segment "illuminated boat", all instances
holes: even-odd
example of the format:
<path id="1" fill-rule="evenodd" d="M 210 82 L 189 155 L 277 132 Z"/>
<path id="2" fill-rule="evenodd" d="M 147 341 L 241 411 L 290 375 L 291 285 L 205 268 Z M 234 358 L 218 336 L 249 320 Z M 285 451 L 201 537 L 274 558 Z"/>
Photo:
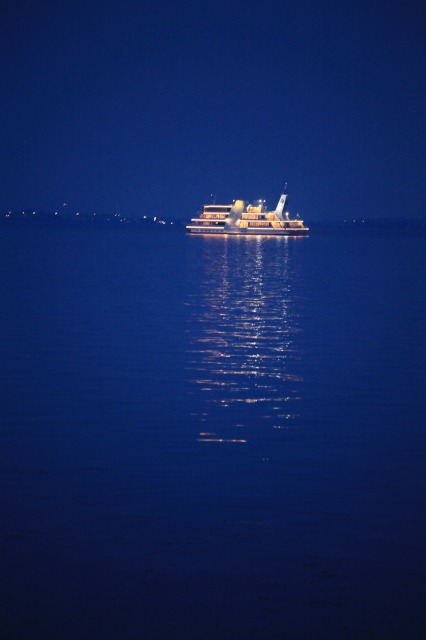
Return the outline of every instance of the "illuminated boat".
<path id="1" fill-rule="evenodd" d="M 268 211 L 264 200 L 257 200 L 253 205 L 237 199 L 232 205 L 220 205 L 212 204 L 203 206 L 202 210 L 197 217 L 191 219 L 191 223 L 186 226 L 187 231 L 191 233 L 211 234 L 278 235 L 298 236 L 306 234 L 309 230 L 299 218 L 290 219 L 288 212 L 284 213 L 284 209 L 287 199 L 287 194 L 282 194 L 275 210 Z"/>

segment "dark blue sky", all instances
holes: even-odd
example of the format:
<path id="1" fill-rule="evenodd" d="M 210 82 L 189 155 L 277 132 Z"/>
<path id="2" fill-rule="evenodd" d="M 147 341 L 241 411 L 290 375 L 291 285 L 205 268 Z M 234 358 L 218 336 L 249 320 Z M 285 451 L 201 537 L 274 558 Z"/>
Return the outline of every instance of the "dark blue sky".
<path id="1" fill-rule="evenodd" d="M 287 181 L 294 214 L 298 211 L 308 220 L 349 217 L 425 217 L 426 187 L 425 163 L 426 121 L 426 11 L 418 2 L 332 1 L 228 1 L 172 3 L 161 0 L 148 2 L 103 0 L 39 2 L 17 0 L 1 3 L 1 141 L 0 208 L 56 209 L 65 201 L 80 210 L 106 212 L 116 208 L 129 215 L 155 214 L 190 217 L 212 192 L 222 201 L 265 197 L 273 207 Z"/>

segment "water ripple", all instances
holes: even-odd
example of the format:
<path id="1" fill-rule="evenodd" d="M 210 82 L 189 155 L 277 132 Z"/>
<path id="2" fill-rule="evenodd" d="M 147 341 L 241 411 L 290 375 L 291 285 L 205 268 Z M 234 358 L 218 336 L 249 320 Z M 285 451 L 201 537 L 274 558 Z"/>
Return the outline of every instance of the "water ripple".
<path id="1" fill-rule="evenodd" d="M 193 282 L 186 302 L 188 343 L 187 354 L 187 379 L 193 412 L 203 423 L 203 430 L 198 439 L 204 442 L 245 442 L 256 427 L 265 426 L 275 429 L 288 428 L 289 422 L 297 416 L 295 409 L 299 400 L 303 381 L 298 369 L 299 350 L 297 340 L 300 330 L 297 303 L 297 270 L 295 266 L 296 242 L 290 238 L 206 238 L 195 239 L 201 243 L 199 268 L 193 271 Z M 244 431 L 244 437 L 235 437 L 235 430 Z M 215 434 L 207 438 L 205 433 Z"/>

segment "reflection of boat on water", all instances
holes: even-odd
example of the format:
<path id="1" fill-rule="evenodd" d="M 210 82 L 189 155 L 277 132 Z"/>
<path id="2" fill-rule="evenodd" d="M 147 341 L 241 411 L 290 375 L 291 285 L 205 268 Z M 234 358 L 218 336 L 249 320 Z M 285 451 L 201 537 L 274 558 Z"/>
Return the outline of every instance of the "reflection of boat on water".
<path id="1" fill-rule="evenodd" d="M 299 273 L 297 267 L 298 246 L 286 236 L 271 239 L 265 236 L 251 236 L 249 241 L 241 241 L 241 236 L 218 236 L 200 236 L 197 243 L 196 277 L 189 291 L 186 303 L 188 360 L 186 366 L 188 392 L 191 403 L 191 414 L 199 426 L 199 440 L 203 442 L 246 442 L 261 425 L 275 430 L 287 429 L 292 421 L 297 419 L 303 381 L 300 375 L 299 335 L 301 331 L 298 312 Z M 210 242 L 222 238 L 229 238 L 228 242 Z"/>
<path id="2" fill-rule="evenodd" d="M 185 227 L 191 233 L 214 234 L 229 234 L 282 235 L 296 236 L 303 235 L 309 230 L 300 219 L 290 219 L 288 212 L 283 213 L 287 198 L 287 194 L 282 194 L 275 210 L 268 211 L 264 200 L 258 200 L 253 204 L 249 204 L 241 200 L 236 200 L 233 205 L 204 205 L 198 217 L 192 218 L 191 223 Z"/>

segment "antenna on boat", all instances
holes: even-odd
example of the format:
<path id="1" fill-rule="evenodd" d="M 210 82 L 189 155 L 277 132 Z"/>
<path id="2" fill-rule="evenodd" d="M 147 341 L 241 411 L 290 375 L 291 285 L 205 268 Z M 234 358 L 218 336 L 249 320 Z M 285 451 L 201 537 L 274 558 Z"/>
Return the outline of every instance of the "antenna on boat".
<path id="1" fill-rule="evenodd" d="M 210 196 L 212 200 L 212 204 L 216 204 L 216 200 L 217 196 L 216 194 L 210 194 Z"/>
<path id="2" fill-rule="evenodd" d="M 285 182 L 284 189 L 284 194 L 288 193 L 287 192 L 287 184 L 289 183 Z"/>

